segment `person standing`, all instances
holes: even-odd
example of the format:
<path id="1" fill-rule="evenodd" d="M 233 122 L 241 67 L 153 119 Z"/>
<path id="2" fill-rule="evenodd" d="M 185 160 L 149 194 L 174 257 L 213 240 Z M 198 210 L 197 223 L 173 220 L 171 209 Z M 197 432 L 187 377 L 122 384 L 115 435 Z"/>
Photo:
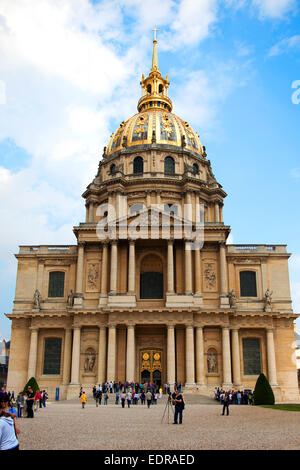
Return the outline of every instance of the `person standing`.
<path id="1" fill-rule="evenodd" d="M 118 405 L 119 403 L 120 396 L 120 392 L 118 391 L 117 390 L 116 395 L 115 404 Z"/>
<path id="2" fill-rule="evenodd" d="M 85 393 L 85 391 L 83 391 L 80 397 L 82 405 L 82 408 L 85 408 L 85 405 L 87 401 L 87 397 Z"/>
<path id="3" fill-rule="evenodd" d="M 100 392 L 99 388 L 96 392 L 95 398 L 96 406 L 97 408 L 99 403 L 99 401 L 101 405 L 101 402 L 100 397 L 102 397 L 102 392 Z"/>
<path id="4" fill-rule="evenodd" d="M 226 392 L 224 397 L 223 400 L 223 410 L 222 415 L 224 416 L 225 412 L 225 408 L 227 411 L 227 417 L 229 414 L 229 409 L 230 401 L 229 394 L 230 393 Z"/>
<path id="5" fill-rule="evenodd" d="M 104 395 L 104 405 L 107 405 L 108 397 L 109 399 L 108 392 L 105 392 Z"/>
<path id="6" fill-rule="evenodd" d="M 16 419 L 15 415 L 8 412 L 8 408 L 9 402 L 8 396 L 1 396 L 0 399 L 0 450 L 19 450 L 19 444 L 17 436 L 20 432 L 18 428 L 16 423 Z"/>
<path id="7" fill-rule="evenodd" d="M 17 402 L 18 418 L 22 418 L 23 416 L 23 410 L 25 401 L 24 397 L 20 392 L 17 397 L 16 404 Z"/>
<path id="8" fill-rule="evenodd" d="M 149 409 L 152 401 L 152 394 L 150 390 L 149 388 L 146 394 L 147 404 L 147 405 Z"/>
<path id="9" fill-rule="evenodd" d="M 183 417 L 183 413 L 184 405 L 183 396 L 180 394 L 178 389 L 177 388 L 175 394 L 177 395 L 172 400 L 175 405 L 174 419 L 174 423 L 172 424 L 178 424 L 178 415 L 179 417 L 179 424 L 182 424 Z"/>
<path id="10" fill-rule="evenodd" d="M 27 418 L 34 418 L 33 405 L 34 405 L 35 395 L 33 391 L 32 387 L 29 386 L 27 392 L 26 404 L 27 406 Z"/>
<path id="11" fill-rule="evenodd" d="M 128 408 L 130 408 L 132 396 L 132 394 L 129 390 L 127 393 L 127 400 Z"/>
<path id="12" fill-rule="evenodd" d="M 126 393 L 124 392 L 122 392 L 121 397 L 122 408 L 123 408 L 125 407 Z"/>

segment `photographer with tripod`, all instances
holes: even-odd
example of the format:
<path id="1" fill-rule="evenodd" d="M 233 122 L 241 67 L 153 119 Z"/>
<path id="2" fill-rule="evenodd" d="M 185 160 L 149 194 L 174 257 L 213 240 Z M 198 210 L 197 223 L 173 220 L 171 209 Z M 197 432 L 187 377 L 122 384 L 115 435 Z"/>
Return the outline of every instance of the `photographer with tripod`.
<path id="1" fill-rule="evenodd" d="M 172 401 L 175 406 L 174 419 L 174 423 L 172 424 L 178 424 L 178 414 L 179 416 L 179 424 L 182 424 L 182 420 L 184 407 L 185 406 L 184 403 L 182 395 L 180 394 L 178 389 L 176 389 L 175 394 L 175 398 L 173 394 L 172 399 Z"/>

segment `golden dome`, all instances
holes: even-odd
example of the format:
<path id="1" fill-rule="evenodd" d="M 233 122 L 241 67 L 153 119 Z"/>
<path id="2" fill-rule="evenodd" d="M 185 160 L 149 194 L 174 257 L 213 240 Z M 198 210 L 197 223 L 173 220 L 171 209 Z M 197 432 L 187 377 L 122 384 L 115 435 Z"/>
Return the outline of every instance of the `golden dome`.
<path id="1" fill-rule="evenodd" d="M 199 155 L 203 155 L 203 148 L 198 135 L 189 125 L 189 124 L 171 112 L 172 110 L 172 103 L 168 95 L 168 89 L 169 85 L 168 74 L 164 80 L 159 71 L 157 55 L 157 41 L 155 36 L 153 42 L 153 50 L 152 67 L 148 77 L 142 76 L 141 86 L 142 88 L 142 96 L 138 103 L 138 113 L 126 121 L 121 123 L 120 127 L 112 135 L 106 150 L 106 157 L 121 149 L 142 146 L 156 145 L 157 146 L 170 146 L 181 150 L 185 148 Z"/>
<path id="2" fill-rule="evenodd" d="M 167 145 L 181 148 L 184 147 L 198 154 L 203 155 L 203 148 L 198 135 L 189 125 L 189 124 L 171 112 L 154 108 L 138 113 L 122 123 L 116 132 L 112 135 L 106 151 L 107 156 L 121 149 L 144 145 Z"/>

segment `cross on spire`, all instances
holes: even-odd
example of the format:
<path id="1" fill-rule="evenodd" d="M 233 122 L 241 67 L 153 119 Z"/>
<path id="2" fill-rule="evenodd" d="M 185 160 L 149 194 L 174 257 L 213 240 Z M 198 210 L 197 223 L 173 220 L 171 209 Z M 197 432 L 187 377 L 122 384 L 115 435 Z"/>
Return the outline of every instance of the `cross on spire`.
<path id="1" fill-rule="evenodd" d="M 156 32 L 160 30 L 156 28 L 155 28 L 151 31 L 154 31 L 154 40 L 156 40 Z"/>

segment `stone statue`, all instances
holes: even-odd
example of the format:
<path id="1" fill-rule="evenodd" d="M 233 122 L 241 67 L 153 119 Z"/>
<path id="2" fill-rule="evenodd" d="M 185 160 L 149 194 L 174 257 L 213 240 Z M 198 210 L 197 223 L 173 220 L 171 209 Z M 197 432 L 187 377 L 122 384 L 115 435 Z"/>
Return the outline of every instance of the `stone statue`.
<path id="1" fill-rule="evenodd" d="M 124 136 L 123 137 L 122 145 L 125 149 L 127 146 L 127 136 L 126 135 Z"/>
<path id="2" fill-rule="evenodd" d="M 265 311 L 270 310 L 271 310 L 272 297 L 273 291 L 271 293 L 268 287 L 265 293 Z"/>
<path id="3" fill-rule="evenodd" d="M 207 359 L 208 368 L 208 372 L 211 373 L 217 372 L 217 359 L 214 353 L 209 353 Z"/>
<path id="4" fill-rule="evenodd" d="M 67 305 L 70 307 L 73 307 L 74 301 L 74 295 L 72 289 L 71 289 L 68 295 L 67 301 Z"/>
<path id="5" fill-rule="evenodd" d="M 203 146 L 203 155 L 202 153 L 203 158 L 206 158 L 207 157 L 206 148 L 207 147 Z"/>
<path id="6" fill-rule="evenodd" d="M 235 308 L 236 306 L 236 295 L 234 289 L 232 289 L 232 290 L 228 295 L 230 308 Z"/>
<path id="7" fill-rule="evenodd" d="M 33 304 L 34 308 L 39 309 L 41 308 L 41 299 L 42 301 L 41 295 L 38 289 L 37 288 L 34 294 L 33 300 Z"/>
<path id="8" fill-rule="evenodd" d="M 101 156 L 105 157 L 106 153 L 106 151 L 107 147 L 104 147 L 103 151 L 103 155 Z"/>
<path id="9" fill-rule="evenodd" d="M 181 143 L 183 148 L 186 147 L 186 140 L 185 135 L 182 135 L 181 138 Z"/>
<path id="10" fill-rule="evenodd" d="M 84 368 L 85 372 L 92 372 L 94 371 L 95 361 L 95 355 L 91 353 L 89 353 L 89 354 L 85 361 Z"/>

